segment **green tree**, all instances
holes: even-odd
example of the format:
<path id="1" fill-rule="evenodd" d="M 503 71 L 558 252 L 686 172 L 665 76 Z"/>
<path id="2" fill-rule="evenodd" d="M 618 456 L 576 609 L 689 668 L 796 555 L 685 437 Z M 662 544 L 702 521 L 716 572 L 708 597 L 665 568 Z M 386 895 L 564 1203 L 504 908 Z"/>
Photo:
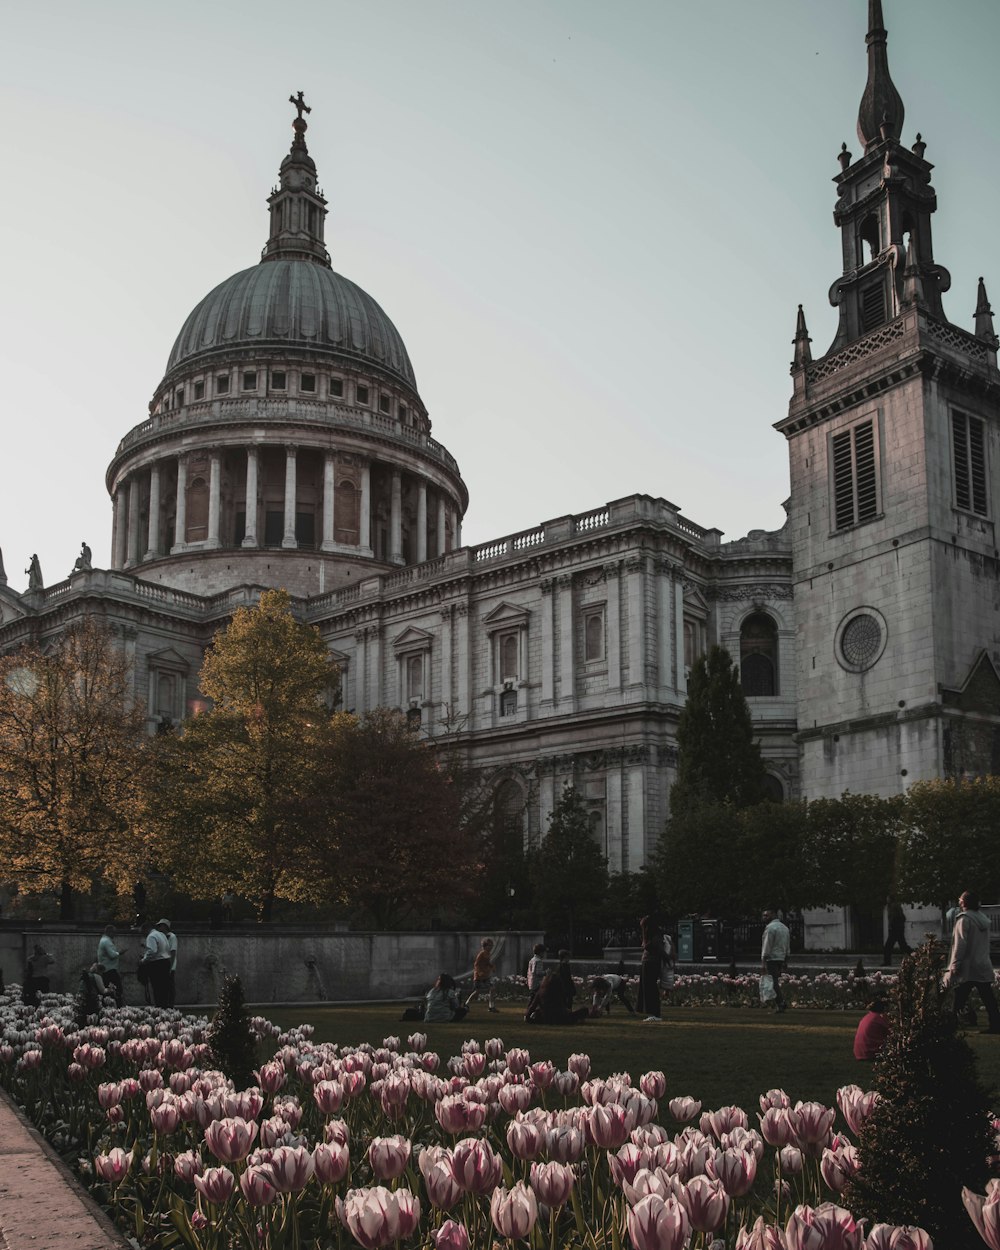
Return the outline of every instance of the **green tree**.
<path id="1" fill-rule="evenodd" d="M 328 895 L 361 911 L 380 928 L 394 927 L 410 916 L 440 915 L 476 888 L 480 870 L 477 840 L 464 820 L 463 794 L 433 746 L 412 731 L 400 713 L 382 707 L 360 718 L 345 713 L 334 717 L 332 741 L 323 776 L 323 787 L 330 816 L 329 835 L 311 849 L 312 872 Z"/>
<path id="2" fill-rule="evenodd" d="M 0 659 L 0 877 L 21 889 L 34 892 L 59 891 L 61 919 L 71 917 L 73 890 L 87 890 L 98 877 L 123 890 L 135 879 L 139 842 L 133 835 L 135 800 L 147 758 L 143 749 L 144 709 L 132 698 L 132 667 L 113 632 L 103 623 L 87 621 L 68 629 L 46 653 L 28 648 Z"/>
<path id="3" fill-rule="evenodd" d="M 295 621 L 286 592 L 268 590 L 254 609 L 239 608 L 228 627 L 216 636 L 200 674 L 201 691 L 213 701 L 210 709 L 186 722 L 179 734 L 162 735 L 157 741 L 157 765 L 145 802 L 149 849 L 158 866 L 170 870 L 178 884 L 196 898 L 210 898 L 231 889 L 252 901 L 261 919 L 270 919 L 275 898 L 299 900 L 315 897 L 317 886 L 309 852 L 329 835 L 330 813 L 324 790 L 326 763 L 333 739 L 329 708 L 339 687 L 338 671 L 317 629 Z"/>
<path id="4" fill-rule="evenodd" d="M 963 1209 L 961 1194 L 963 1185 L 981 1193 L 990 1175 L 989 1158 L 995 1154 L 989 1101 L 977 1074 L 976 1057 L 965 1039 L 959 1035 L 950 1001 L 940 988 L 945 959 L 942 946 L 932 939 L 902 962 L 892 1032 L 875 1060 L 873 1085 L 881 1097 L 859 1131 L 860 1170 L 843 1195 L 843 1203 L 858 1216 L 866 1216 L 872 1222 L 923 1227 L 938 1245 L 970 1250 L 983 1244 Z"/>
<path id="5" fill-rule="evenodd" d="M 764 768 L 759 747 L 754 740 L 752 718 L 730 655 L 723 647 L 714 646 L 694 663 L 688 682 L 688 698 L 678 721 L 677 736 L 679 755 L 677 779 L 671 789 L 671 812 L 674 816 L 698 804 L 730 802 L 738 808 L 760 802 L 764 797 Z"/>
<path id="6" fill-rule="evenodd" d="M 804 840 L 815 875 L 821 886 L 816 902 L 820 905 L 853 905 L 877 910 L 884 906 L 888 892 L 898 888 L 895 881 L 901 817 L 904 802 L 900 795 L 885 797 L 845 792 L 839 799 L 814 799 L 807 805 Z"/>
<path id="7" fill-rule="evenodd" d="M 949 900 L 954 900 L 968 882 L 974 882 L 981 896 L 990 897 L 1000 894 L 1000 865 L 996 851 L 996 832 L 1000 825 L 1000 776 L 969 780 L 929 780 L 915 783 L 907 793 L 903 808 L 898 890 L 900 896 L 944 907 Z"/>
<path id="8" fill-rule="evenodd" d="M 599 915 L 607 892 L 608 884 L 607 862 L 593 836 L 588 811 L 580 793 L 573 786 L 565 786 L 550 816 L 547 833 L 529 858 L 529 875 L 538 912 L 546 929 L 566 932 L 572 945 L 575 928 L 581 918 Z"/>
<path id="9" fill-rule="evenodd" d="M 257 1053 L 257 1040 L 251 1026 L 241 980 L 238 976 L 225 977 L 217 1010 L 209 1027 L 207 1038 L 213 1061 L 225 1075 L 232 1079 L 237 1090 L 249 1088 L 254 1082 L 254 1070 Z"/>

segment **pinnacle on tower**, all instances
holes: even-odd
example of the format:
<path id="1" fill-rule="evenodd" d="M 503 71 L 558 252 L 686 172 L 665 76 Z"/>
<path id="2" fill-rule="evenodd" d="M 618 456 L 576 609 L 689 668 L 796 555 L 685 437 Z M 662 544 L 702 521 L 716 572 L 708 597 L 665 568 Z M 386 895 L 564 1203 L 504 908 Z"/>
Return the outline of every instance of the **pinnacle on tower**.
<path id="1" fill-rule="evenodd" d="M 330 259 L 324 243 L 324 220 L 327 212 L 325 199 L 318 188 L 316 167 L 305 142 L 305 133 L 308 127 L 304 114 L 312 112 L 305 102 L 303 92 L 299 92 L 288 99 L 298 112 L 292 123 L 294 135 L 290 150 L 281 163 L 279 184 L 268 199 L 270 214 L 270 235 L 262 254 L 262 261 L 277 260 L 309 260 L 329 267 Z"/>
<path id="2" fill-rule="evenodd" d="M 978 281 L 977 306 L 975 312 L 975 335 L 989 344 L 995 349 L 1000 346 L 1000 342 L 995 334 L 992 311 L 988 298 L 983 277 L 980 277 Z"/>
<path id="3" fill-rule="evenodd" d="M 869 28 L 866 40 L 868 52 L 868 78 L 859 109 L 857 134 L 867 153 L 882 140 L 900 138 L 904 117 L 903 101 L 890 77 L 887 54 L 887 32 L 884 25 L 881 0 L 869 0 Z"/>
<path id="4" fill-rule="evenodd" d="M 794 355 L 791 370 L 796 371 L 811 363 L 812 358 L 810 346 L 811 340 L 807 330 L 803 307 L 800 303 L 798 307 L 795 336 L 793 340 L 794 348 Z"/>
<path id="5" fill-rule="evenodd" d="M 917 246 L 916 232 L 912 232 L 909 238 L 904 271 L 903 300 L 904 305 L 920 304 L 924 303 L 924 292 Z"/>
<path id="6" fill-rule="evenodd" d="M 2 552 L 0 548 L 0 586 L 7 585 L 7 579 L 4 568 Z"/>

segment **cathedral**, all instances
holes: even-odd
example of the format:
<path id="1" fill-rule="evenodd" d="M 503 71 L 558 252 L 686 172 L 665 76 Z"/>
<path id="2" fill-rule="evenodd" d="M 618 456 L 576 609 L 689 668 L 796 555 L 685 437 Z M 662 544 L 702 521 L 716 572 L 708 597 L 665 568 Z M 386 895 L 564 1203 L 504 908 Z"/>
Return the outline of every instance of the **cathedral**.
<path id="1" fill-rule="evenodd" d="M 292 143 L 268 202 L 269 228 L 259 262 L 214 286 L 182 324 L 144 420 L 123 435 L 106 472 L 113 513 L 109 568 L 94 567 L 86 549 L 68 579 L 48 587 L 34 574 L 23 594 L 10 589 L 0 564 L 0 651 L 47 643 L 73 621 L 95 614 L 113 625 L 134 665 L 135 696 L 147 707 L 149 733 L 184 719 L 199 705 L 198 675 L 205 649 L 236 608 L 277 586 L 290 592 L 299 618 L 317 627 L 341 667 L 343 708 L 360 714 L 381 705 L 402 709 L 417 733 L 458 742 L 494 789 L 501 810 L 528 842 L 540 838 L 563 785 L 578 787 L 611 870 L 636 870 L 647 861 L 666 820 L 677 760 L 676 729 L 691 664 L 712 643 L 727 647 L 739 668 L 775 799 L 902 791 L 916 779 L 1000 771 L 1000 553 L 993 512 L 1000 503 L 1000 379 L 992 315 L 981 280 L 972 330 L 950 323 L 943 308 L 950 277 L 933 252 L 935 196 L 923 140 L 904 142 L 904 106 L 890 76 L 881 0 L 869 0 L 868 82 L 857 114 L 858 154 L 841 150 L 833 216 L 843 262 L 828 291 L 840 324 L 826 352 L 814 354 L 802 308 L 795 329 L 788 414 L 774 426 L 788 444 L 791 490 L 784 527 L 728 541 L 660 496 L 581 501 L 582 510 L 470 548 L 461 539 L 470 490 L 447 446 L 447 414 L 434 432 L 403 339 L 385 311 L 362 288 L 333 270 L 325 243 L 326 205 L 306 141 L 308 107 L 298 93 Z"/>

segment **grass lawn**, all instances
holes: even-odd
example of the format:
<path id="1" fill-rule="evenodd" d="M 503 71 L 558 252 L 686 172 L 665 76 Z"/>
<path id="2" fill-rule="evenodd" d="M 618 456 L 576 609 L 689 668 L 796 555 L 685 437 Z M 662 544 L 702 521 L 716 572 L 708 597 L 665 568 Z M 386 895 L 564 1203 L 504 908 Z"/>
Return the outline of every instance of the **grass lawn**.
<path id="1" fill-rule="evenodd" d="M 284 1028 L 307 1022 L 315 1027 L 314 1040 L 350 1045 L 366 1042 L 379 1044 L 385 1036 L 399 1036 L 405 1045 L 407 1034 L 418 1030 L 428 1034 L 428 1047 L 445 1059 L 460 1051 L 463 1040 L 500 1037 L 507 1047 L 518 1046 L 528 1049 L 533 1059 L 548 1059 L 564 1070 L 568 1056 L 579 1051 L 591 1056 L 593 1076 L 628 1070 L 636 1081 L 645 1070 L 661 1069 L 667 1077 L 667 1098 L 687 1094 L 701 1100 L 707 1110 L 734 1103 L 753 1113 L 760 1094 L 773 1087 L 782 1087 L 792 1099 L 832 1104 L 838 1087 L 851 1082 L 869 1088 L 870 1066 L 853 1059 L 852 1045 L 858 1014 L 793 1008 L 782 1016 L 750 1009 L 704 1008 L 665 1009 L 662 1025 L 631 1018 L 617 1005 L 610 1016 L 588 1020 L 576 1027 L 548 1028 L 524 1023 L 522 1006 L 507 1001 L 494 1016 L 476 1005 L 463 1023 L 428 1025 L 400 1021 L 403 1004 L 315 1007 L 276 1010 L 256 1009 Z M 982 1080 L 995 1093 L 1000 1087 L 1000 1038 L 971 1032 L 967 1036 L 978 1056 Z"/>

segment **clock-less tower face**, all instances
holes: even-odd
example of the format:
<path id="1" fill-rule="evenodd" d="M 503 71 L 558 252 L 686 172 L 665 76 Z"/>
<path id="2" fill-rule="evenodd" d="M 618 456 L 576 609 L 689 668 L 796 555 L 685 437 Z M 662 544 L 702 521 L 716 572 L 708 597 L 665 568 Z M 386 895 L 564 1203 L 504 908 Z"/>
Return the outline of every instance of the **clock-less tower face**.
<path id="1" fill-rule="evenodd" d="M 804 316 L 800 311 L 789 416 L 777 426 L 788 438 L 792 492 L 790 515 L 794 557 L 802 766 L 809 797 L 855 792 L 894 793 L 920 778 L 994 771 L 994 739 L 1000 741 L 1000 686 L 992 666 L 1000 656 L 995 516 L 1000 455 L 1000 384 L 992 319 L 981 282 L 974 330 L 964 330 L 945 319 L 942 299 L 951 279 L 934 258 L 931 219 L 937 203 L 920 135 L 908 148 L 901 141 L 902 102 L 889 77 L 881 3 L 871 0 L 868 40 L 869 76 L 857 122 L 862 154 L 842 152 L 835 220 L 841 231 L 844 272 L 829 291 L 840 317 L 836 338 L 825 355 L 813 361 Z"/>
<path id="2" fill-rule="evenodd" d="M 269 203 L 270 231 L 259 263 L 224 280 L 197 304 L 181 328 L 150 406 L 149 418 L 125 435 L 107 472 L 107 486 L 114 502 L 113 567 L 131 570 L 144 580 L 205 594 L 243 583 L 283 587 L 300 596 L 322 593 L 367 575 L 436 558 L 458 546 L 468 494 L 454 458 L 433 436 L 403 339 L 373 296 L 334 270 L 325 243 L 326 206 L 305 141 L 306 122 L 300 111 L 293 124 L 294 138 Z"/>

